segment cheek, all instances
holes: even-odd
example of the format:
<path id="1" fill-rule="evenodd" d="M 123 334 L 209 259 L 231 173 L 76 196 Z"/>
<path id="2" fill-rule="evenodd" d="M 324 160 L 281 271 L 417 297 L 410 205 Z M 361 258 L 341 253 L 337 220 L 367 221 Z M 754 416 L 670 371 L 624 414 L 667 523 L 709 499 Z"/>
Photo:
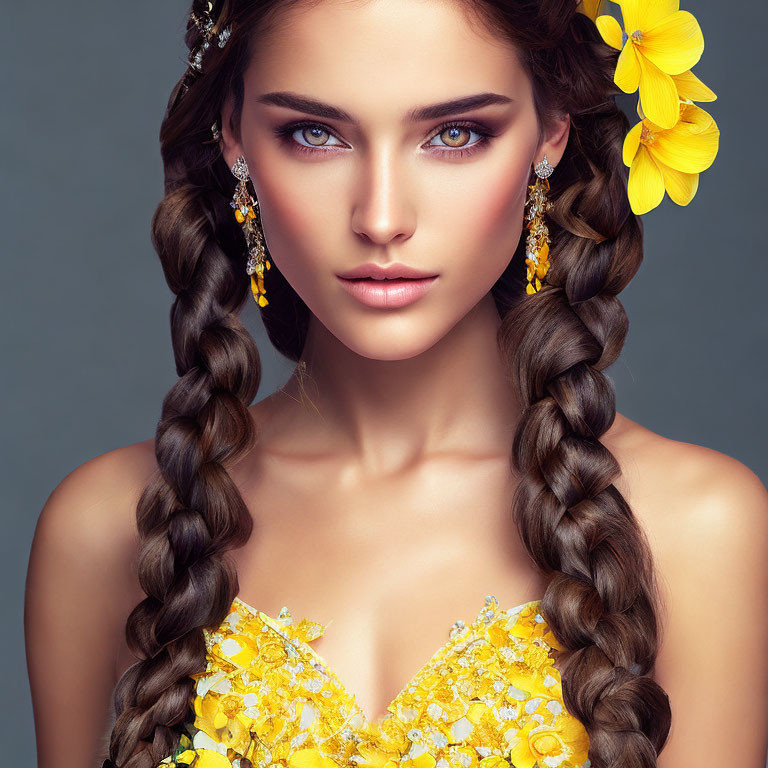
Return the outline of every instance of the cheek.
<path id="1" fill-rule="evenodd" d="M 263 180 L 256 187 L 257 197 L 268 202 L 262 210 L 262 223 L 267 236 L 267 247 L 278 269 L 301 295 L 312 285 L 312 274 L 323 265 L 323 237 L 327 238 L 330 229 L 329 221 L 333 220 L 334 212 L 329 209 L 327 200 L 317 200 L 317 190 L 306 189 L 306 180 L 288 178 L 278 169 L 261 168 L 261 176 L 255 177 Z"/>
<path id="2" fill-rule="evenodd" d="M 464 179 L 461 188 L 442 193 L 443 204 L 434 213 L 439 218 L 434 230 L 441 232 L 447 268 L 472 269 L 468 274 L 481 283 L 493 283 L 503 271 L 513 256 L 521 235 L 530 168 L 523 162 L 517 161 L 498 165 L 471 179 Z"/>
<path id="3" fill-rule="evenodd" d="M 509 235 L 514 235 L 515 243 L 520 231 L 525 199 L 526 182 L 528 177 L 527 168 L 519 172 L 508 172 L 487 178 L 483 184 L 479 185 L 472 197 L 471 208 L 463 223 L 474 231 L 475 236 L 487 244 L 499 238 L 509 239 Z"/>

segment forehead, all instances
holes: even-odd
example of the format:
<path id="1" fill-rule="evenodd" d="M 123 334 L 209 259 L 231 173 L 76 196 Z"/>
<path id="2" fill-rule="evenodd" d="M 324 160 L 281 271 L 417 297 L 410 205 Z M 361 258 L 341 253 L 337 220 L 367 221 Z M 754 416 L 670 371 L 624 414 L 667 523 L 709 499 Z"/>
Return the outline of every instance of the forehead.
<path id="1" fill-rule="evenodd" d="M 246 86 L 262 91 L 283 90 L 301 91 L 355 110 L 370 108 L 372 115 L 377 105 L 389 113 L 394 106 L 402 105 L 403 111 L 414 104 L 440 101 L 479 92 L 492 90 L 518 98 L 528 89 L 528 82 L 514 46 L 500 35 L 494 35 L 474 17 L 468 16 L 465 6 L 457 0 L 314 0 L 289 4 L 280 11 L 266 33 L 257 33 L 252 49 L 252 57 L 246 73 Z"/>

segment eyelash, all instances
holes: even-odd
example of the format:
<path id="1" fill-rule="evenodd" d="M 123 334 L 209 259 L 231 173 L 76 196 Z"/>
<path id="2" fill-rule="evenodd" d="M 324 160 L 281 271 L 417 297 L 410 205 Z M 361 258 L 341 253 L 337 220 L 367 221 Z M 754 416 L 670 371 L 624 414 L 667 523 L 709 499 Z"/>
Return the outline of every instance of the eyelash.
<path id="1" fill-rule="evenodd" d="M 475 122 L 454 121 L 445 123 L 438 127 L 430 138 L 438 136 L 449 128 L 454 127 L 466 128 L 479 135 L 480 139 L 465 148 L 452 149 L 447 147 L 442 147 L 438 150 L 440 154 L 461 157 L 467 156 L 483 149 L 496 134 L 487 127 Z M 288 149 L 315 154 L 329 151 L 322 147 L 309 147 L 293 140 L 292 136 L 298 129 L 308 127 L 316 127 L 334 136 L 336 135 L 330 128 L 320 123 L 308 121 L 297 121 L 275 128 L 275 135 L 289 146 Z"/>

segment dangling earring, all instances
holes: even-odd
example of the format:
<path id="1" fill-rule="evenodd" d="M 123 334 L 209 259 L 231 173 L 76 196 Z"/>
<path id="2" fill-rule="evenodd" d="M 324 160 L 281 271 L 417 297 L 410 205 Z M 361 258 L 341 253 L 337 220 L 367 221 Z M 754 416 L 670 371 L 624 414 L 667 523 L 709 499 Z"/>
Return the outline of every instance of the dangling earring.
<path id="1" fill-rule="evenodd" d="M 550 189 L 548 178 L 554 171 L 554 167 L 548 161 L 545 155 L 543 160 L 534 167 L 537 177 L 536 182 L 528 187 L 529 194 L 527 203 L 530 207 L 525 219 L 530 223 L 526 224 L 529 231 L 526 243 L 526 252 L 527 278 L 526 293 L 530 294 L 538 292 L 542 285 L 541 281 L 545 276 L 549 268 L 549 231 L 542 215 L 552 207 L 552 203 L 547 199 L 546 194 Z M 535 277 L 535 288 L 532 283 Z"/>
<path id="2" fill-rule="evenodd" d="M 264 282 L 264 270 L 271 270 L 271 264 L 266 255 L 263 234 L 260 224 L 260 214 L 257 219 L 258 201 L 250 195 L 246 184 L 250 177 L 245 159 L 241 154 L 230 169 L 238 181 L 232 200 L 230 204 L 234 211 L 236 219 L 242 226 L 246 239 L 249 255 L 246 270 L 251 279 L 251 288 L 254 299 L 262 308 L 268 304 L 265 293 Z"/>

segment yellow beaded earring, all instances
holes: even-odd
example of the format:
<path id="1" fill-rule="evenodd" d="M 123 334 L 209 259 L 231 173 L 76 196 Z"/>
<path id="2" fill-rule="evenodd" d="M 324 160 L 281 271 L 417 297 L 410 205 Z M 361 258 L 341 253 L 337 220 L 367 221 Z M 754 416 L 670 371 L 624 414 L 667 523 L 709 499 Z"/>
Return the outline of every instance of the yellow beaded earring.
<path id="1" fill-rule="evenodd" d="M 246 239 L 249 255 L 246 270 L 251 279 L 251 288 L 254 299 L 261 308 L 269 304 L 265 294 L 264 281 L 264 271 L 271 269 L 271 264 L 266 255 L 263 233 L 261 227 L 258 203 L 257 199 L 251 196 L 247 187 L 247 182 L 250 177 L 248 167 L 245 159 L 241 154 L 230 169 L 232 173 L 238 180 L 233 198 L 230 204 L 234 211 L 236 219 L 242 226 Z"/>
<path id="2" fill-rule="evenodd" d="M 529 209 L 526 215 L 527 227 L 529 231 L 526 242 L 526 253 L 527 277 L 526 294 L 538 293 L 542 285 L 541 281 L 545 276 L 549 268 L 549 232 L 543 216 L 552 206 L 546 195 L 550 188 L 548 177 L 554 172 L 554 167 L 548 162 L 546 154 L 543 160 L 534 167 L 537 178 L 534 184 L 528 186 L 529 192 L 527 203 Z"/>

